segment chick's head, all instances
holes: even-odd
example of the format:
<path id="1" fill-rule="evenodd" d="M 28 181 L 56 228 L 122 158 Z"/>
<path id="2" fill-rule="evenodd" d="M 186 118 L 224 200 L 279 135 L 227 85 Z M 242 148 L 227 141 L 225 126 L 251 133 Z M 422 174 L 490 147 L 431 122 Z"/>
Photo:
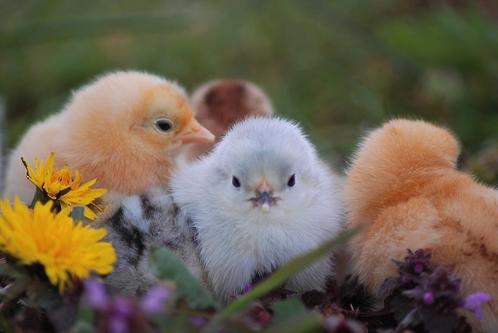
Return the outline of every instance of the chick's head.
<path id="1" fill-rule="evenodd" d="M 233 79 L 220 79 L 208 82 L 196 89 L 192 95 L 191 101 L 195 114 L 196 119 L 216 136 L 216 141 L 219 142 L 226 133 L 237 123 L 245 119 L 252 117 L 267 117 L 273 115 L 273 110 L 270 101 L 264 92 L 256 85 L 248 81 Z M 212 144 L 197 144 L 192 146 L 189 155 L 190 159 L 196 159 L 211 151 L 214 145 Z"/>
<path id="2" fill-rule="evenodd" d="M 284 120 L 276 119 L 253 118 L 243 122 L 233 128 L 220 143 L 209 158 L 213 161 L 212 190 L 220 204 L 228 212 L 256 214 L 265 218 L 268 214 L 276 216 L 288 215 L 297 210 L 302 210 L 307 208 L 311 205 L 318 194 L 317 188 L 320 181 L 316 166 L 318 162 L 314 148 L 305 138 L 300 128 L 294 124 Z"/>
<path id="3" fill-rule="evenodd" d="M 250 117 L 265 116 L 272 116 L 273 110 L 270 101 L 264 92 L 256 85 L 248 81 L 233 79 L 222 79 L 208 82 L 196 89 L 191 98 L 192 104 L 196 114 L 196 118 L 214 134 L 218 140 L 236 123 Z"/>
<path id="4" fill-rule="evenodd" d="M 184 144 L 213 142 L 215 137 L 195 120 L 186 95 L 182 88 L 176 84 L 154 75 L 140 72 L 128 71 L 114 73 L 103 76 L 75 93 L 72 100 L 66 107 L 68 125 L 65 145 L 71 147 L 64 156 L 70 166 L 81 169 L 82 173 L 96 177 L 101 185 L 115 191 L 131 194 L 145 191 L 150 185 L 162 185 L 169 178 L 174 156 Z"/>
<path id="5" fill-rule="evenodd" d="M 169 84 L 164 84 L 150 89 L 144 94 L 142 102 L 134 111 L 131 130 L 132 133 L 140 144 L 158 151 L 164 150 L 169 151 L 176 149 L 184 144 L 197 143 L 209 143 L 214 141 L 214 137 L 207 129 L 200 125 L 193 116 L 193 113 L 183 92 L 173 85 Z"/>

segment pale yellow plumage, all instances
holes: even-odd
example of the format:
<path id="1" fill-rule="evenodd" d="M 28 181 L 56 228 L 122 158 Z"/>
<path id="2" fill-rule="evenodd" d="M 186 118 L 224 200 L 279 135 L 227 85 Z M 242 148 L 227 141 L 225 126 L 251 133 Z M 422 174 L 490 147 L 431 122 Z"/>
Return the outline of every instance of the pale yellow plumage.
<path id="1" fill-rule="evenodd" d="M 73 170 L 80 170 L 83 182 L 97 178 L 96 186 L 106 188 L 113 193 L 126 194 L 140 193 L 147 190 L 150 186 L 167 184 L 174 162 L 173 157 L 184 144 L 199 142 L 213 142 L 215 137 L 195 120 L 184 91 L 176 84 L 157 76 L 141 72 L 128 71 L 107 74 L 76 91 L 71 99 L 62 111 L 31 127 L 11 154 L 6 175 L 6 190 L 4 194 L 10 197 L 18 194 L 24 202 L 30 202 L 35 189 L 27 180 L 21 157 L 30 163 L 37 158 L 43 159 L 54 151 L 57 157 L 55 168 L 61 168 L 66 164 Z"/>

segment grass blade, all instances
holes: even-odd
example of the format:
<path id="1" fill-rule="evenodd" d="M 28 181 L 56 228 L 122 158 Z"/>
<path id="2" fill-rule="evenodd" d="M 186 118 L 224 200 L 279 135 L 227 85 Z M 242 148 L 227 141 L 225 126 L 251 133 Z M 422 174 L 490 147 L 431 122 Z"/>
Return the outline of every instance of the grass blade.
<path id="1" fill-rule="evenodd" d="M 358 232 L 360 228 L 354 228 L 342 232 L 336 237 L 327 241 L 314 250 L 296 258 L 281 267 L 268 278 L 255 287 L 254 289 L 238 298 L 231 303 L 214 318 L 206 328 L 206 332 L 211 332 L 216 331 L 222 321 L 228 317 L 237 313 L 245 309 L 250 303 L 286 282 L 287 279 L 332 250 L 344 243 Z"/>

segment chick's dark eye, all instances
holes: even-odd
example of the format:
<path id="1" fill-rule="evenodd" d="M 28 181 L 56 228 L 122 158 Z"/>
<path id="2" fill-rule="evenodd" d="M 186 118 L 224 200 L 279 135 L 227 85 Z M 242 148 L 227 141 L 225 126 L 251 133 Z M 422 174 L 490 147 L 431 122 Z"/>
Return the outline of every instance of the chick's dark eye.
<path id="1" fill-rule="evenodd" d="M 168 132 L 173 128 L 173 124 L 172 123 L 169 119 L 163 118 L 159 119 L 158 118 L 155 122 L 155 127 L 158 131 L 163 132 Z"/>
<path id="2" fill-rule="evenodd" d="M 237 177 L 233 176 L 232 179 L 232 185 L 236 188 L 240 188 L 241 185 L 239 179 Z"/>
<path id="3" fill-rule="evenodd" d="M 287 184 L 289 187 L 293 187 L 295 184 L 295 174 L 293 174 L 289 179 Z"/>

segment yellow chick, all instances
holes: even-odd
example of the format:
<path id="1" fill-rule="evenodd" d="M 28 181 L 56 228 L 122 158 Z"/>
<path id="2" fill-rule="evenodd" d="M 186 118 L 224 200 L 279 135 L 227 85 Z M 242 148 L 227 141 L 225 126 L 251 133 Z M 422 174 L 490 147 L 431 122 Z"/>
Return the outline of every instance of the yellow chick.
<path id="1" fill-rule="evenodd" d="M 191 97 L 191 101 L 195 114 L 196 119 L 216 136 L 216 142 L 219 142 L 224 135 L 237 123 L 249 117 L 273 116 L 273 109 L 269 99 L 263 91 L 255 84 L 245 80 L 231 79 L 220 79 L 207 82 L 196 89 Z M 214 144 L 197 144 L 192 147 L 190 158 L 196 158 L 208 152 L 212 149 Z"/>
<path id="2" fill-rule="evenodd" d="M 487 332 L 498 332 L 498 190 L 477 183 L 470 175 L 459 171 L 455 168 L 460 149 L 457 141 L 451 133 L 444 129 L 422 121 L 393 120 L 368 135 L 360 145 L 348 174 L 345 191 L 349 227 L 364 223 L 367 229 L 351 242 L 354 271 L 360 279 L 372 292 L 376 292 L 387 277 L 396 275 L 397 269 L 391 259 L 401 260 L 405 257 L 407 249 L 431 249 L 435 263 L 442 264 L 452 269 L 453 273 L 462 280 L 462 296 L 479 291 L 488 292 L 492 297 L 492 301 L 484 306 L 484 319 L 479 323 L 474 322 L 477 328 Z"/>
<path id="3" fill-rule="evenodd" d="M 62 111 L 31 127 L 11 154 L 7 170 L 5 196 L 19 195 L 23 201 L 29 202 L 33 198 L 34 188 L 26 179 L 25 170 L 21 162 L 21 157 L 30 162 L 37 157 L 44 159 L 51 152 L 55 153 L 57 166 L 68 165 L 71 169 L 79 170 L 85 179 L 98 178 L 97 186 L 107 188 L 111 193 L 128 195 L 142 193 L 152 186 L 166 184 L 174 165 L 174 158 L 184 144 L 214 142 L 215 136 L 195 120 L 187 97 L 183 89 L 175 83 L 155 75 L 134 71 L 120 71 L 104 75 L 87 85 L 76 91 Z"/>

